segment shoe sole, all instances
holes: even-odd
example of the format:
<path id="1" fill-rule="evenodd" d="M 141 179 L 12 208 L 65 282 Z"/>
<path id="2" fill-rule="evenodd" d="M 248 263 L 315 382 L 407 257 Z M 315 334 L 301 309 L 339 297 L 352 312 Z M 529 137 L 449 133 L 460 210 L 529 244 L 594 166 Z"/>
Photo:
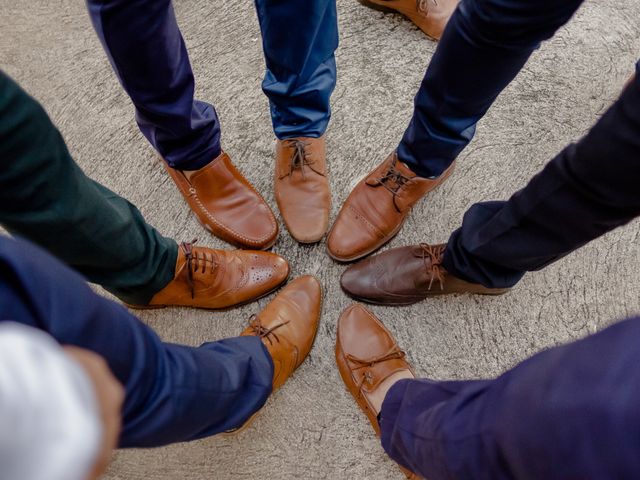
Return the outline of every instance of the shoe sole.
<path id="1" fill-rule="evenodd" d="M 231 437 L 244 431 L 250 426 L 258 415 L 263 410 L 264 406 L 257 411 L 252 414 L 241 426 L 236 429 L 220 433 L 220 435 L 227 437 Z M 303 360 L 295 369 L 285 383 L 291 378 L 295 372 L 304 362 L 309 356 L 314 345 L 316 340 L 323 311 L 324 295 L 323 291 L 321 286 L 320 310 L 318 316 L 318 326 L 315 331 L 314 334 L 309 352 Z M 276 391 L 279 389 L 277 389 L 271 392 L 270 396 Z"/>
<path id="2" fill-rule="evenodd" d="M 510 291 L 510 288 L 498 289 L 492 289 L 491 291 L 470 289 L 465 291 L 443 292 L 437 292 L 428 294 L 427 296 L 408 301 L 400 302 L 387 302 L 354 295 L 348 292 L 343 288 L 343 292 L 352 298 L 363 303 L 382 306 L 409 306 L 426 300 L 431 297 L 447 295 L 461 295 L 468 294 L 472 295 L 495 296 L 500 296 Z"/>
<path id="3" fill-rule="evenodd" d="M 358 0 L 359 3 L 371 9 L 385 13 L 401 13 L 397 11 L 397 10 L 377 4 L 368 0 Z"/>

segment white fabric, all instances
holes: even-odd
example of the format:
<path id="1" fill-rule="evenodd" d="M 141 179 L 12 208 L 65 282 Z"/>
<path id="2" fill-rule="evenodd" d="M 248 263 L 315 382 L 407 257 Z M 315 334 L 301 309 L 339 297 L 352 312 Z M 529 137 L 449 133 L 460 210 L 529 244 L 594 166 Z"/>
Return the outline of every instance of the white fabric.
<path id="1" fill-rule="evenodd" d="M 12 322 L 1 322 L 0 327 L 0 480 L 86 480 L 98 453 L 102 432 L 95 395 L 89 379 L 82 368 L 64 353 L 60 346 L 44 332 Z"/>

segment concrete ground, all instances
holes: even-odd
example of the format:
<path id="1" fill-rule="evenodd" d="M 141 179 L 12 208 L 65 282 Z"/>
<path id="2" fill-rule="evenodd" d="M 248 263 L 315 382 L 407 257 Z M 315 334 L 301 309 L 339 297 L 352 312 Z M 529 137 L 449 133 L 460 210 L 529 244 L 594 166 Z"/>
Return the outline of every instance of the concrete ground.
<path id="1" fill-rule="evenodd" d="M 640 4 L 635 0 L 588 0 L 570 24 L 542 46 L 481 122 L 475 140 L 461 155 L 455 175 L 416 209 L 390 247 L 424 241 L 443 242 L 475 201 L 506 198 L 520 187 L 566 144 L 581 137 L 617 96 L 640 51 Z M 334 364 L 335 323 L 340 313 L 351 301 L 340 291 L 338 279 L 344 267 L 331 262 L 323 246 L 300 247 L 283 231 L 274 249 L 289 259 L 294 275 L 310 273 L 320 277 L 326 293 L 321 329 L 310 357 L 283 389 L 275 394 L 250 429 L 232 438 L 215 438 L 153 450 L 118 451 L 106 478 L 113 480 L 155 479 L 403 479 L 397 467 L 385 456 L 365 418 L 345 390 Z M 635 222 L 594 242 L 543 271 L 527 275 L 514 291 L 497 299 L 463 296 L 433 299 L 407 308 L 373 308 L 397 337 L 420 375 L 441 379 L 494 376 L 541 349 L 587 335 L 619 319 L 640 311 L 637 271 L 640 266 L 639 223 Z M 228 245 L 208 234 L 195 220 L 134 123 L 132 107 L 113 74 L 88 19 L 83 2 L 75 0 L 29 1 L 0 0 L 0 66 L 40 100 L 64 135 L 74 157 L 89 175 L 136 203 L 149 221 L 165 234 L 184 241 L 199 238 L 202 244 L 228 249 Z M 403 18 L 366 9 L 353 0 L 338 0 L 342 43 L 337 54 L 339 81 L 333 98 L 334 116 L 327 136 L 335 214 L 353 185 L 395 147 L 412 113 L 412 99 L 436 45 Z M 223 124 L 223 146 L 275 209 L 272 187 L 272 155 L 274 146 L 267 101 L 259 89 L 264 67 L 258 26 L 252 2 L 176 0 L 175 6 L 196 75 L 198 97 L 215 103 Z M 270 298 L 222 314 L 177 308 L 138 314 L 167 341 L 193 344 L 238 334 L 251 314 L 260 310 Z"/>

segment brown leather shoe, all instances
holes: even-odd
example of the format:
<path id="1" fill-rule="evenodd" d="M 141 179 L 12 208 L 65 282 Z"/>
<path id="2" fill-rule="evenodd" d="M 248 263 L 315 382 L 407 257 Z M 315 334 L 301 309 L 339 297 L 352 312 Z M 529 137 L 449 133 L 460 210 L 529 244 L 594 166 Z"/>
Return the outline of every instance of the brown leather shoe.
<path id="1" fill-rule="evenodd" d="M 170 167 L 163 161 L 165 168 L 204 227 L 216 236 L 234 245 L 245 248 L 266 249 L 274 244 L 278 234 L 278 227 L 273 213 L 262 197 L 235 167 L 227 154 L 223 152 L 211 162 L 187 178 L 184 172 Z"/>
<path id="2" fill-rule="evenodd" d="M 336 260 L 344 262 L 357 260 L 377 250 L 394 237 L 399 231 L 414 204 L 444 181 L 453 172 L 453 164 L 436 179 L 420 178 L 403 163 L 398 160 L 394 152 L 381 164 L 358 183 L 345 202 L 328 236 L 327 247 L 329 255 Z"/>
<path id="3" fill-rule="evenodd" d="M 280 291 L 276 297 L 257 315 L 253 317 L 251 324 L 242 332 L 241 336 L 260 336 L 272 358 L 274 366 L 273 389 L 274 391 L 284 384 L 296 368 L 300 366 L 309 353 L 313 344 L 320 320 L 322 301 L 322 293 L 320 284 L 315 277 L 308 275 L 297 278 Z"/>
<path id="4" fill-rule="evenodd" d="M 331 198 L 327 174 L 325 136 L 319 138 L 301 137 L 277 141 L 276 150 L 275 184 L 274 188 L 276 200 L 286 226 L 293 238 L 301 243 L 314 243 L 320 241 L 326 232 L 328 226 L 331 203 Z"/>
<path id="5" fill-rule="evenodd" d="M 285 281 L 289 274 L 289 266 L 285 259 L 275 254 L 267 252 L 237 250 L 233 251 L 219 250 L 193 246 L 193 243 L 181 243 L 179 250 L 174 279 L 153 297 L 146 306 L 128 305 L 133 308 L 157 308 L 169 306 L 184 306 L 209 309 L 221 309 L 244 304 L 255 300 L 273 291 Z"/>
<path id="6" fill-rule="evenodd" d="M 460 0 L 358 0 L 361 4 L 380 11 L 399 13 L 403 15 L 409 19 L 425 33 L 429 37 L 434 40 L 440 40 L 445 27 L 458 4 Z"/>
<path id="7" fill-rule="evenodd" d="M 335 354 L 339 372 L 347 388 L 369 420 L 377 436 L 380 437 L 380 428 L 377 418 L 381 404 L 390 386 L 400 379 L 416 377 L 413 370 L 405 358 L 405 354 L 400 348 L 390 333 L 372 313 L 361 305 L 353 304 L 343 312 L 338 321 Z M 416 479 L 421 478 L 401 467 L 407 478 Z"/>
<path id="8" fill-rule="evenodd" d="M 506 292 L 510 289 L 488 288 L 480 284 L 470 283 L 447 272 L 441 264 L 446 244 L 434 245 L 421 244 L 391 249 L 357 263 L 346 269 L 341 278 L 341 285 L 344 291 L 352 297 L 369 303 L 387 305 L 409 305 L 423 300 L 429 296 L 456 293 L 468 293 L 488 295 L 498 295 Z"/>

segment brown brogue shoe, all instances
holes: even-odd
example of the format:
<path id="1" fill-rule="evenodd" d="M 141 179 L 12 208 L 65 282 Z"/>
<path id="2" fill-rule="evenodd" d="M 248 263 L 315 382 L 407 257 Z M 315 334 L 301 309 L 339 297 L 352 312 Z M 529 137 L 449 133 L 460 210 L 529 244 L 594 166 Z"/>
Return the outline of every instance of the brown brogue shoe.
<path id="1" fill-rule="evenodd" d="M 193 242 L 180 244 L 174 279 L 160 291 L 156 293 L 148 304 L 143 306 L 128 305 L 133 308 L 156 308 L 170 306 L 184 306 L 208 309 L 222 309 L 244 304 L 255 300 L 271 292 L 285 282 L 289 274 L 289 266 L 285 259 L 275 254 L 267 252 L 242 250 L 228 251 L 193 246 Z"/>
<path id="2" fill-rule="evenodd" d="M 399 13 L 408 18 L 430 38 L 434 40 L 439 40 L 448 22 L 460 0 L 358 0 L 361 4 L 380 11 Z"/>
<path id="3" fill-rule="evenodd" d="M 353 304 L 343 312 L 338 321 L 335 354 L 338 368 L 345 385 L 369 420 L 377 436 L 380 436 L 380 426 L 377 418 L 386 393 L 397 380 L 415 378 L 414 374 L 402 351 L 390 333 L 372 313 L 361 305 Z M 401 467 L 407 478 L 417 479 L 420 477 Z"/>
<path id="4" fill-rule="evenodd" d="M 393 153 L 374 170 L 358 183 L 345 202 L 328 236 L 327 249 L 330 256 L 336 260 L 346 262 L 357 260 L 377 250 L 394 237 L 399 231 L 412 208 L 421 198 L 441 184 L 452 172 L 454 163 L 436 179 L 430 179 L 417 176 Z"/>
<path id="5" fill-rule="evenodd" d="M 346 294 L 354 298 L 369 303 L 385 305 L 408 305 L 421 301 L 430 296 L 457 293 L 467 293 L 487 295 L 500 295 L 510 290 L 503 288 L 488 288 L 480 284 L 468 282 L 449 273 L 442 265 L 442 260 L 446 246 L 445 244 L 435 245 L 421 244 L 391 249 L 361 261 L 347 268 L 341 278 L 341 285 Z"/>
<path id="6" fill-rule="evenodd" d="M 249 326 L 242 332 L 241 336 L 260 336 L 272 358 L 274 367 L 273 387 L 274 391 L 283 385 L 296 368 L 300 366 L 309 353 L 313 344 L 320 320 L 322 299 L 321 286 L 315 277 L 309 275 L 296 278 L 280 291 L 276 297 L 258 314 L 253 317 Z"/>
<path id="7" fill-rule="evenodd" d="M 285 140 L 277 140 L 276 151 L 275 182 L 274 188 L 276 200 L 286 226 L 293 238 L 300 243 L 314 243 L 320 241 L 326 232 L 328 227 L 331 204 L 331 198 L 326 165 L 326 148 L 324 138 L 299 137 Z"/>
<path id="8" fill-rule="evenodd" d="M 178 187 L 185 199 L 204 227 L 216 236 L 234 245 L 244 248 L 267 249 L 275 243 L 278 233 L 278 227 L 273 213 L 262 197 L 235 167 L 227 154 L 223 152 L 214 160 L 188 177 L 183 171 L 171 168 L 163 161 L 165 168 Z"/>

